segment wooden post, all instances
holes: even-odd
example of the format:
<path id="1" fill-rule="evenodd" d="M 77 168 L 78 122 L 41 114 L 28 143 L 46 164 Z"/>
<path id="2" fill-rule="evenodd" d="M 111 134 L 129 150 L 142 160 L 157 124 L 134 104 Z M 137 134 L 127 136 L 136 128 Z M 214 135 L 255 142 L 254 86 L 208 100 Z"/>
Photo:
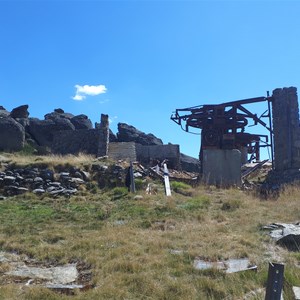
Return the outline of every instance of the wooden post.
<path id="1" fill-rule="evenodd" d="M 135 191 L 135 182 L 134 178 L 133 165 L 131 160 L 130 162 L 130 191 L 133 193 L 135 193 L 136 189 Z"/>
<path id="2" fill-rule="evenodd" d="M 282 264 L 273 263 L 269 263 L 268 279 L 267 283 L 265 300 L 280 300 L 281 298 L 282 289 L 283 285 L 284 269 L 284 265 Z"/>

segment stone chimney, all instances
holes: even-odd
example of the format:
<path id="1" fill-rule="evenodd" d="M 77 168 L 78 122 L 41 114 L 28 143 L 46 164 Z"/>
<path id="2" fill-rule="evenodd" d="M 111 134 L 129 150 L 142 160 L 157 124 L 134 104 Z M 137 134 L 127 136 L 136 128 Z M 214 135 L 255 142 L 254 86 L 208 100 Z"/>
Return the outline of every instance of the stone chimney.
<path id="1" fill-rule="evenodd" d="M 297 88 L 293 87 L 287 88 L 278 88 L 273 91 L 272 100 L 273 127 L 274 139 L 274 166 L 276 171 L 283 171 L 291 169 L 300 169 L 300 138 L 299 115 Z"/>

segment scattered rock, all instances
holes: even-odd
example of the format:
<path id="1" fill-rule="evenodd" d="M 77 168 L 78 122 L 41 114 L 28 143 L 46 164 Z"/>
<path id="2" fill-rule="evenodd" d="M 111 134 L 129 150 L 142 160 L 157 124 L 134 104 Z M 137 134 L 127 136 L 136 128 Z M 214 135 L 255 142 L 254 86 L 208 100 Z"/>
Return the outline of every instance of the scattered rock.
<path id="1" fill-rule="evenodd" d="M 280 223 L 274 223 L 263 227 L 264 230 L 269 230 L 269 233 L 270 237 L 274 239 L 278 245 L 280 245 L 286 248 L 291 251 L 299 251 L 300 249 L 299 247 L 300 243 L 300 224 L 298 223 L 294 224 Z"/>
<path id="2" fill-rule="evenodd" d="M 293 291 L 295 299 L 296 300 L 300 300 L 300 287 L 293 286 Z"/>
<path id="3" fill-rule="evenodd" d="M 76 264 L 70 264 L 63 266 L 45 268 L 33 267 L 21 263 L 16 266 L 11 268 L 11 270 L 5 273 L 7 275 L 26 278 L 47 280 L 54 284 L 65 284 L 73 282 L 78 278 L 78 272 L 76 268 Z"/>
<path id="4" fill-rule="evenodd" d="M 231 259 L 224 261 L 220 261 L 212 262 L 206 261 L 199 259 L 195 259 L 194 262 L 194 268 L 198 269 L 199 270 L 204 270 L 214 268 L 219 270 L 223 270 L 227 273 L 233 273 L 242 271 L 253 270 L 257 270 L 257 266 L 253 265 L 251 265 L 248 258 L 244 258 L 242 259 Z"/>
<path id="5" fill-rule="evenodd" d="M 39 195 L 45 193 L 45 190 L 40 188 L 38 189 L 34 189 L 32 192 Z"/>

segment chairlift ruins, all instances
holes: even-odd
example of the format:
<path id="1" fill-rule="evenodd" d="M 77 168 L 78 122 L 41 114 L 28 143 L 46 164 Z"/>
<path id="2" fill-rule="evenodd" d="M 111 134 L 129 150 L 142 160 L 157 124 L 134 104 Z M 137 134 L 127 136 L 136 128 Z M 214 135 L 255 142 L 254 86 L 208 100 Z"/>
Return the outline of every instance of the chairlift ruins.
<path id="1" fill-rule="evenodd" d="M 263 96 L 228 102 L 213 105 L 213 104 L 202 105 L 180 109 L 176 109 L 171 116 L 171 120 L 178 124 L 185 132 L 190 132 L 190 128 L 201 129 L 201 144 L 199 156 L 201 167 L 201 173 L 206 179 L 208 183 L 214 183 L 224 185 L 239 185 L 241 182 L 240 166 L 251 161 L 261 162 L 260 152 L 261 148 L 269 147 L 271 156 L 272 168 L 278 171 L 294 169 L 300 167 L 300 134 L 298 104 L 297 90 L 294 86 L 289 88 L 275 89 L 271 97 L 267 91 L 267 96 Z M 259 116 L 245 106 L 259 102 L 266 103 L 266 110 Z M 266 134 L 250 133 L 245 131 L 251 126 L 257 125 L 263 126 L 266 130 Z"/>

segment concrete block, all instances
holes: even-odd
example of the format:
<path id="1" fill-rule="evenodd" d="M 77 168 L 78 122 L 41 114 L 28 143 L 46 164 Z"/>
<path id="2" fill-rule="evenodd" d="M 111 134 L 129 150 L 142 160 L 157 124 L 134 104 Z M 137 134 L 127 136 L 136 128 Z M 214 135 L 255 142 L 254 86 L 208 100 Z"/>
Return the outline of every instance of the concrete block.
<path id="1" fill-rule="evenodd" d="M 208 150 L 203 150 L 203 176 L 204 182 L 208 184 L 226 187 L 231 186 L 241 186 L 241 152 L 236 149 L 231 150 L 215 149 L 210 149 Z"/>

